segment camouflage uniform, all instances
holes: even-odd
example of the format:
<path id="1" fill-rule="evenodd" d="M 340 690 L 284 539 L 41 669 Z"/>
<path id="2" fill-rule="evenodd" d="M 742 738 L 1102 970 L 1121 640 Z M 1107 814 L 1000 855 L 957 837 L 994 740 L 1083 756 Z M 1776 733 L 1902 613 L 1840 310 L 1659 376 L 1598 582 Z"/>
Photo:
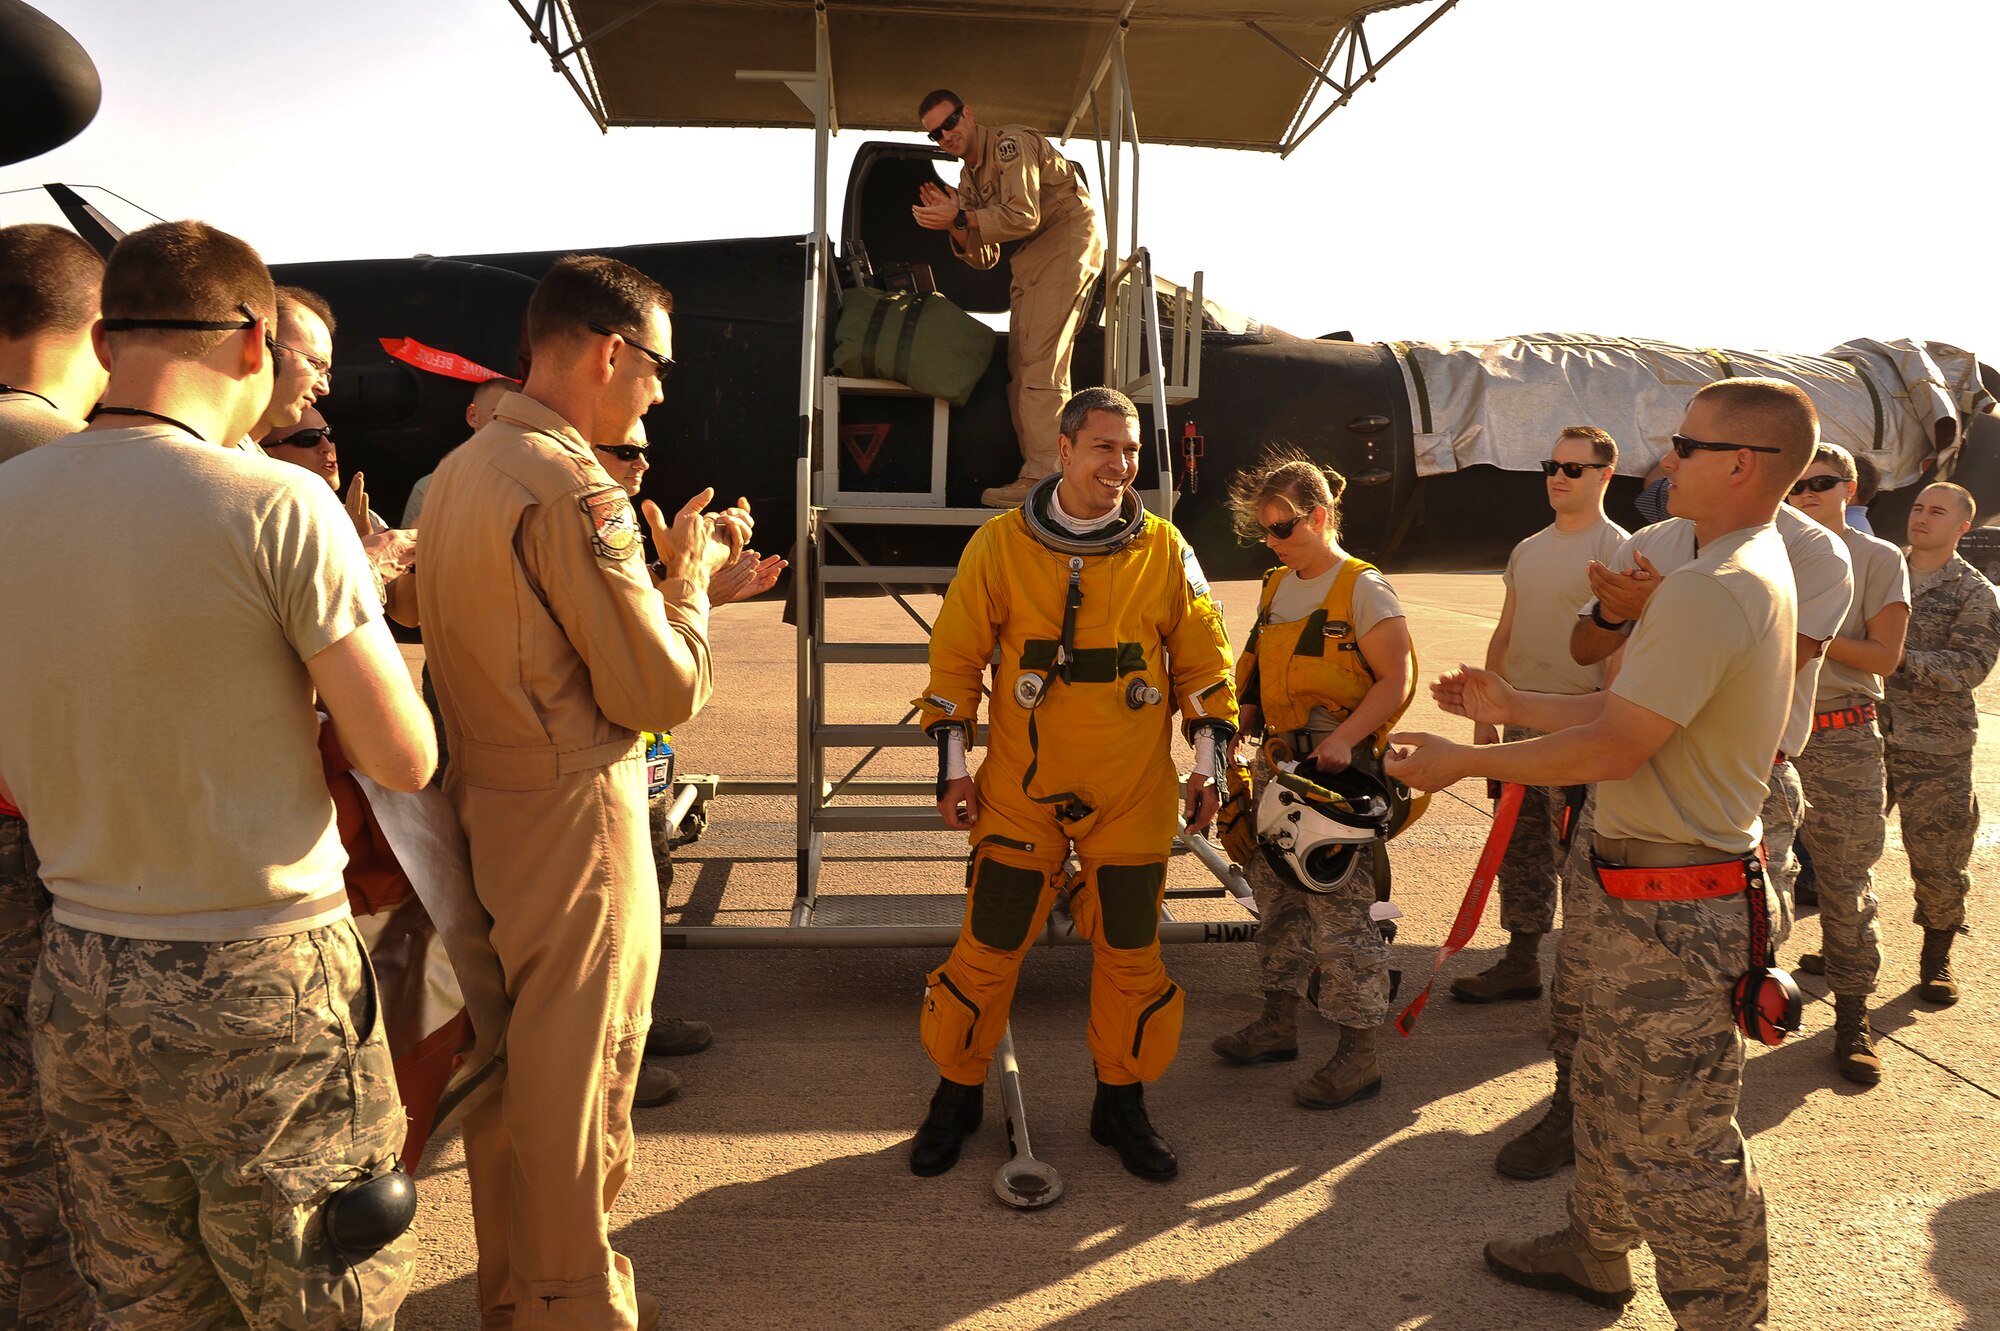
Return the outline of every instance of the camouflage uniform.
<path id="1" fill-rule="evenodd" d="M 1772 945 L 1775 949 L 1789 939 L 1796 917 L 1792 875 L 1789 865 L 1792 849 L 1807 807 L 1802 783 L 1794 762 L 1773 765 L 1767 796 L 1760 813 L 1766 874 L 1775 895 L 1777 912 L 1772 919 Z"/>
<path id="2" fill-rule="evenodd" d="M 1260 849 L 1244 867 L 1259 907 L 1258 954 L 1263 990 L 1304 996 L 1315 967 L 1322 968 L 1317 1007 L 1324 1017 L 1342 1027 L 1374 1029 L 1387 1019 L 1389 1000 L 1388 949 L 1379 925 L 1369 916 L 1378 894 L 1372 876 L 1362 877 L 1342 895 L 1308 893 L 1280 876 Z M 1253 763 L 1254 787 L 1260 790 L 1274 776 L 1261 746 Z"/>
<path id="3" fill-rule="evenodd" d="M 89 1295 L 71 1263 L 68 1237 L 59 1213 L 54 1165 L 38 1095 L 32 1057 L 32 1037 L 25 1019 L 31 981 L 42 950 L 42 927 L 49 903 L 22 818 L 0 814 L 0 1190 L 0 1318 L 0 1327 L 37 1331 L 82 1327 L 90 1321 Z"/>
<path id="4" fill-rule="evenodd" d="M 1761 1327 L 1768 1313 L 1768 1258 L 1763 1191 L 1736 1119 L 1744 1051 L 1728 998 L 1749 952 L 1748 914 L 1742 898 L 1653 902 L 1619 899 L 1600 892 L 1604 920 L 1591 941 L 1600 976 L 1584 997 L 1583 1032 L 1574 1064 L 1576 1173 L 1568 1208 L 1575 1229 L 1599 1250 L 1625 1251 L 1649 1241 L 1655 1252 L 1660 1293 L 1678 1325 L 1686 1327 Z"/>
<path id="5" fill-rule="evenodd" d="M 1836 995 L 1867 995 L 1876 992 L 1881 950 L 1872 869 L 1885 847 L 1885 772 L 1881 736 L 1875 721 L 1816 730 L 1795 763 L 1810 805 L 1799 831 L 1811 854 L 1818 883 L 1827 982 Z M 1859 700 L 1818 704 L 1821 711 L 1847 706 Z"/>
<path id="6" fill-rule="evenodd" d="M 386 1331 L 414 1275 L 414 1233 L 351 1266 L 326 1241 L 319 1211 L 330 1194 L 393 1158 L 406 1130 L 368 964 L 352 922 L 286 936 L 220 943 L 154 941 L 99 934 L 51 922 L 30 1002 L 36 1057 L 79 1268 L 103 1308 L 98 1327 L 176 1331 L 198 1326 Z"/>
<path id="7" fill-rule="evenodd" d="M 1560 822 L 1568 794 L 1564 787 L 1525 787 L 1519 816 L 1497 875 L 1501 906 L 1500 922 L 1509 933 L 1546 934 L 1553 929 L 1564 856 L 1558 847 Z M 1501 740 L 1508 743 L 1540 737 L 1543 732 L 1510 725 L 1503 729 Z"/>
<path id="8" fill-rule="evenodd" d="M 1596 791 L 1594 786 L 1580 808 L 1561 878 L 1563 928 L 1557 938 L 1556 959 L 1550 991 L 1551 1034 L 1548 1046 L 1560 1069 L 1571 1065 L 1581 1029 L 1585 995 L 1599 980 L 1602 967 L 1593 937 L 1608 924 L 1607 898 L 1590 865 L 1589 852 L 1595 820 Z"/>
<path id="9" fill-rule="evenodd" d="M 1961 926 L 1970 879 L 1966 871 L 1980 819 L 1971 770 L 1979 717 L 1973 691 L 1991 673 L 2000 650 L 2000 608 L 1991 582 L 1956 554 L 1938 570 L 1912 579 L 1912 614 L 1901 667 L 1885 679 L 1883 727 L 1889 788 L 1900 813 L 1916 896 L 1915 922 L 1928 929 L 1952 930 Z"/>

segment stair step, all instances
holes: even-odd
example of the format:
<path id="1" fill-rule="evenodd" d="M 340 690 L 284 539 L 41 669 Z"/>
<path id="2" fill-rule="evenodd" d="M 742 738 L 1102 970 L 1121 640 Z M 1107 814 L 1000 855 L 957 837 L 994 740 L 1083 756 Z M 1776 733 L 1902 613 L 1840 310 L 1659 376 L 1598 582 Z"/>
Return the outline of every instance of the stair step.
<path id="1" fill-rule="evenodd" d="M 864 724 L 835 723 L 818 726 L 814 733 L 822 747 L 934 747 L 935 740 L 914 724 Z M 980 725 L 975 741 L 975 747 L 986 742 L 986 726 Z"/>
<path id="2" fill-rule="evenodd" d="M 926 664 L 928 660 L 929 642 L 862 642 L 832 643 L 820 643 L 817 649 L 820 661 L 827 663 L 889 664 Z"/>
<path id="3" fill-rule="evenodd" d="M 843 503 L 818 507 L 815 511 L 822 521 L 834 524 L 913 526 L 977 526 L 998 515 L 1002 510 L 987 508 L 933 508 L 878 506 L 856 503 L 851 491 Z"/>
<path id="4" fill-rule="evenodd" d="M 812 825 L 816 830 L 831 833 L 890 831 L 933 831 L 946 830 L 934 805 L 900 807 L 886 806 L 847 806 L 823 807 L 812 811 Z"/>
<path id="5" fill-rule="evenodd" d="M 957 571 L 955 566 L 859 565 L 826 565 L 817 570 L 821 580 L 830 583 L 856 584 L 877 583 L 896 585 L 928 585 L 943 586 L 950 583 Z"/>

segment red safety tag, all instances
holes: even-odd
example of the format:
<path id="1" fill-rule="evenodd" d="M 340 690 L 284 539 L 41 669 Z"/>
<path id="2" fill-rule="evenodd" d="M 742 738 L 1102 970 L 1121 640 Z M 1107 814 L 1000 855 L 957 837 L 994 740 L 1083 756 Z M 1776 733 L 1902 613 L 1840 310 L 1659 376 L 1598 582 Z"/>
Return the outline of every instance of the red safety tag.
<path id="1" fill-rule="evenodd" d="M 391 357 L 420 369 L 446 377 L 480 384 L 497 378 L 509 378 L 458 354 L 430 347 L 412 338 L 377 338 L 380 345 Z"/>
<path id="2" fill-rule="evenodd" d="M 1511 839 L 1524 796 L 1524 786 L 1512 782 L 1503 784 L 1490 831 L 1452 927 L 1434 962 L 1433 973 L 1424 988 L 1395 1020 L 1398 1033 L 1407 1038 L 1427 1003 L 1430 991 L 1444 962 L 1466 946 L 1477 930 L 1499 868 Z"/>

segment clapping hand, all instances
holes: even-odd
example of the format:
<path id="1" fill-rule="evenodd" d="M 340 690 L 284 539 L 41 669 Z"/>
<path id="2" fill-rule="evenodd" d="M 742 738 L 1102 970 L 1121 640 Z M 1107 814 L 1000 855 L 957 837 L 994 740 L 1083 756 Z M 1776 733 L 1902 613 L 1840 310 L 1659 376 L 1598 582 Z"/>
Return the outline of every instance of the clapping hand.
<path id="1" fill-rule="evenodd" d="M 712 486 L 698 493 L 668 522 L 656 504 L 649 500 L 642 502 L 642 512 L 654 536 L 654 546 L 667 579 L 680 578 L 698 579 L 705 587 L 717 573 L 742 553 L 754 528 L 747 499 L 739 499 L 737 505 L 715 514 L 703 511 L 715 494 Z"/>
<path id="2" fill-rule="evenodd" d="M 373 534 L 368 494 L 365 488 L 365 474 L 357 470 L 352 476 L 344 500 L 345 508 L 358 534 L 365 539 Z"/>
<path id="3" fill-rule="evenodd" d="M 1597 599 L 1602 618 L 1617 624 L 1638 619 L 1661 580 L 1659 570 L 1642 554 L 1637 554 L 1637 566 L 1621 573 L 1593 559 L 1587 566 L 1587 576 L 1593 593 Z"/>
<path id="4" fill-rule="evenodd" d="M 753 598 L 771 589 L 788 563 L 781 555 L 761 556 L 756 550 L 746 549 L 712 577 L 709 591 L 710 605 L 719 605 Z"/>
<path id="5" fill-rule="evenodd" d="M 932 230 L 952 230 L 959 206 L 957 192 L 926 181 L 919 187 L 920 203 L 912 208 L 913 216 L 920 226 Z"/>
<path id="6" fill-rule="evenodd" d="M 1464 775 L 1461 759 L 1465 747 L 1436 736 L 1418 732 L 1398 732 L 1390 736 L 1390 746 L 1383 755 L 1384 769 L 1387 775 L 1418 791 L 1436 791 L 1452 785 Z"/>

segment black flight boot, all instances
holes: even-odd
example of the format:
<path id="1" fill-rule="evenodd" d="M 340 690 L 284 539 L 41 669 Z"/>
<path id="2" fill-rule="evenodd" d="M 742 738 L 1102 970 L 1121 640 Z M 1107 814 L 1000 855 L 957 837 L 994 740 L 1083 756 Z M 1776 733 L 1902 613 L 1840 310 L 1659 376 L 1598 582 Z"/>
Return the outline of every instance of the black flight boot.
<path id="1" fill-rule="evenodd" d="M 1098 1081 L 1089 1130 L 1094 1140 L 1115 1150 L 1128 1172 L 1145 1179 L 1161 1182 L 1173 1179 L 1178 1173 L 1178 1158 L 1151 1125 L 1143 1100 L 1143 1084 L 1113 1085 Z"/>
<path id="2" fill-rule="evenodd" d="M 930 1103 L 926 1118 L 913 1138 L 910 1156 L 910 1170 L 919 1177 L 930 1177 L 946 1173 L 958 1163 L 963 1139 L 979 1128 L 983 1118 L 984 1084 L 969 1086 L 942 1077 Z"/>

